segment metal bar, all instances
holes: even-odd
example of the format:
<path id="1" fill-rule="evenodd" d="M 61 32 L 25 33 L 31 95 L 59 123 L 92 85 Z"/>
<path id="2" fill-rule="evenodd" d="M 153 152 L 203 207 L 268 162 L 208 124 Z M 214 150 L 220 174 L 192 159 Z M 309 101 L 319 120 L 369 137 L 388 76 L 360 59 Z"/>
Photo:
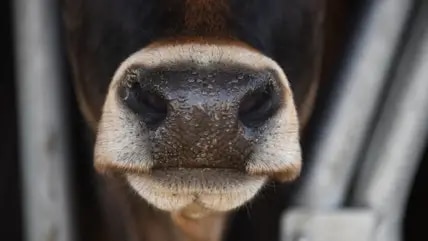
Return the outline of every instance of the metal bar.
<path id="1" fill-rule="evenodd" d="M 342 204 L 361 149 L 372 121 L 393 60 L 398 45 L 413 2 L 400 0 L 378 0 L 372 2 L 366 10 L 360 21 L 356 40 L 346 62 L 347 62 L 339 77 L 341 81 L 333 95 L 334 100 L 327 115 L 326 123 L 319 135 L 315 137 L 317 144 L 310 155 L 311 161 L 311 167 L 302 182 L 302 187 L 297 194 L 296 205 L 312 208 L 334 208 Z"/>
<path id="2" fill-rule="evenodd" d="M 397 241 L 402 239 L 401 227 L 409 193 L 415 173 L 423 153 L 428 137 L 428 24 L 428 1 L 420 1 L 416 19 L 412 23 L 409 41 L 405 45 L 404 52 L 393 80 L 393 84 L 387 98 L 371 140 L 369 144 L 362 171 L 358 178 L 352 204 L 363 205 L 377 212 L 378 218 L 375 235 L 373 241 Z"/>
<path id="3" fill-rule="evenodd" d="M 281 236 L 283 241 L 372 241 L 374 226 L 375 228 L 376 218 L 374 212 L 368 209 L 361 208 L 357 208 L 326 211 L 322 210 L 316 211 L 303 208 L 296 208 L 289 211 L 282 222 L 284 228 L 281 231 Z"/>
<path id="4" fill-rule="evenodd" d="M 16 47 L 16 63 L 19 127 L 20 137 L 20 157 L 22 164 L 24 220 L 25 240 L 32 241 L 73 241 L 73 235 L 71 221 L 68 166 L 68 143 L 66 116 L 61 80 L 61 62 L 59 56 L 58 22 L 56 5 L 56 1 L 44 0 L 14 0 L 14 20 Z"/>

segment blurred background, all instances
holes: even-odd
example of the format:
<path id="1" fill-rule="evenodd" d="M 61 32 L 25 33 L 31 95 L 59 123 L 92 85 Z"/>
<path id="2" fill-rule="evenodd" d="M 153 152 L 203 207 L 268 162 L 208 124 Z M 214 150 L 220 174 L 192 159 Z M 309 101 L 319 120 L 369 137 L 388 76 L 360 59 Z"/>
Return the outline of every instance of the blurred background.
<path id="1" fill-rule="evenodd" d="M 428 218 L 428 33 L 428 0 L 329 0 L 326 18 L 327 34 L 322 78 L 324 82 L 308 129 L 302 141 L 306 166 L 290 208 L 283 213 L 282 226 L 282 241 L 348 240 L 427 241 L 428 237 L 425 223 Z M 96 207 L 90 205 L 95 193 L 87 183 L 91 181 L 91 151 L 86 148 L 91 143 L 86 126 L 77 106 L 62 38 L 60 13 L 54 1 L 31 0 L 5 0 L 1 3 L 2 57 L 0 89 L 0 163 L 0 240 L 14 241 L 33 240 L 75 240 L 91 226 L 91 219 L 70 216 L 77 210 L 90 212 L 97 216 Z M 31 238 L 31 234 L 52 229 L 57 231 L 47 234 L 46 239 Z M 336 240 L 330 233 L 336 233 Z M 39 125 L 44 121 L 50 124 Z M 48 42 L 37 42 L 41 39 Z"/>

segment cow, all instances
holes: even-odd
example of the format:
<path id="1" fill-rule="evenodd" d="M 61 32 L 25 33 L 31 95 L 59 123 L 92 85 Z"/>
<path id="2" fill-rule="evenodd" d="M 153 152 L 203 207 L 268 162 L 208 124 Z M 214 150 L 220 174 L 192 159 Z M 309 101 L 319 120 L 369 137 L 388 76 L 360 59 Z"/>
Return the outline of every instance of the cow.
<path id="1" fill-rule="evenodd" d="M 299 177 L 302 166 L 302 158 L 300 138 L 310 117 L 320 84 L 324 44 L 323 26 L 327 2 L 319 0 L 62 0 L 61 4 L 67 53 L 79 108 L 93 136 L 93 166 L 96 173 L 97 196 L 100 219 L 96 226 L 101 227 L 87 240 L 178 240 L 277 240 L 279 210 L 259 222 L 266 222 L 264 234 L 244 238 L 231 238 L 239 223 L 236 213 L 248 210 L 251 217 L 251 207 L 266 189 L 277 183 L 289 183 Z M 241 227 L 241 235 L 254 232 Z"/>

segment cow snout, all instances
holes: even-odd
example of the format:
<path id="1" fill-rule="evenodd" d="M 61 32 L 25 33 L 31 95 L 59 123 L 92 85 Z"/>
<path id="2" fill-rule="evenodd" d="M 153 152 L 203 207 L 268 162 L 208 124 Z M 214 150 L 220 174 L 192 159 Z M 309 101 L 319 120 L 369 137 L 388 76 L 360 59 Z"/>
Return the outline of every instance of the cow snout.
<path id="1" fill-rule="evenodd" d="M 118 88 L 118 95 L 122 104 L 146 127 L 155 169 L 170 168 L 228 168 L 244 170 L 248 159 L 261 136 L 268 122 L 284 104 L 283 91 L 273 71 L 268 70 L 254 70 L 237 66 L 203 68 L 188 68 L 184 66 L 172 67 L 166 68 L 148 69 L 143 67 L 133 67 L 127 70 L 122 86 Z"/>
<path id="2" fill-rule="evenodd" d="M 183 210 L 194 215 L 206 214 L 212 211 L 227 211 L 238 207 L 253 198 L 269 179 L 288 181 L 295 179 L 301 171 L 301 154 L 299 140 L 299 123 L 291 89 L 286 75 L 276 62 L 249 47 L 236 44 L 219 44 L 193 42 L 180 44 L 155 44 L 142 49 L 128 57 L 117 69 L 110 84 L 99 123 L 94 155 L 96 169 L 102 173 L 115 173 L 125 177 L 132 188 L 149 203 L 161 209 L 171 211 Z"/>

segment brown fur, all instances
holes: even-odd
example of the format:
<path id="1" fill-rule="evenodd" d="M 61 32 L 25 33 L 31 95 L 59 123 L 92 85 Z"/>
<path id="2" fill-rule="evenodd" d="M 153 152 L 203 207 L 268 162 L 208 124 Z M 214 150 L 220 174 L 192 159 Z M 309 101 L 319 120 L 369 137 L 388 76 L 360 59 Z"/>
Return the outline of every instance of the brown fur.
<path id="1" fill-rule="evenodd" d="M 184 24 L 186 29 L 190 32 L 194 33 L 210 35 L 215 36 L 219 36 L 227 34 L 228 32 L 226 19 L 229 11 L 228 6 L 226 0 L 185 0 L 185 9 Z"/>

